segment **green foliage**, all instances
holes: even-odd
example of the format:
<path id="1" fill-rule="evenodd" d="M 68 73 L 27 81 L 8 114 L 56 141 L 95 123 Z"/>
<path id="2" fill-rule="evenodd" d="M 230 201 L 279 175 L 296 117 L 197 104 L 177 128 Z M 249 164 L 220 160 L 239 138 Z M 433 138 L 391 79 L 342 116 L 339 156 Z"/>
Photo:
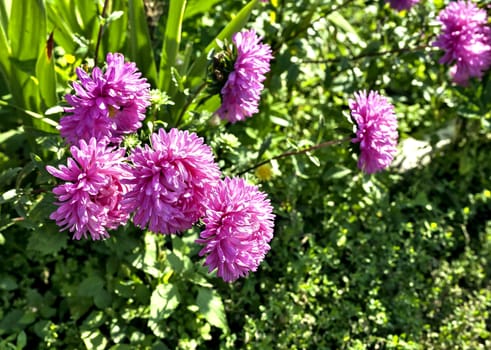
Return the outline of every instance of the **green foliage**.
<path id="1" fill-rule="evenodd" d="M 382 1 L 269 1 L 142 1 L 0 0 L 0 4 L 0 232 L 0 349 L 200 349 L 211 348 L 234 349 L 491 349 L 491 191 L 490 138 L 491 80 L 489 72 L 466 88 L 453 86 L 448 77 L 448 67 L 437 64 L 441 53 L 430 46 L 439 30 L 433 20 L 447 2 L 421 2 L 409 11 L 395 12 Z M 268 193 L 276 212 L 275 233 L 271 249 L 258 271 L 234 283 L 226 284 L 205 269 L 195 241 L 202 227 L 198 226 L 180 236 L 158 236 L 129 226 L 111 232 L 111 238 L 101 242 L 71 240 L 70 233 L 60 231 L 49 216 L 56 208 L 51 190 L 57 184 L 44 167 L 64 162 L 69 153 L 56 128 L 76 68 L 101 64 L 107 52 L 122 52 L 128 60 L 134 61 L 153 87 L 151 109 L 140 133 L 124 140 L 132 148 L 159 127 L 180 127 L 199 133 L 212 148 L 224 176 L 242 175 Z M 214 114 L 221 99 L 205 88 L 210 59 L 240 28 L 256 28 L 275 53 L 258 114 L 244 122 L 231 125 L 218 120 Z M 347 100 L 359 89 L 379 90 L 394 103 L 398 118 L 401 144 L 417 138 L 431 149 L 425 158 L 413 149 L 403 152 L 389 171 L 369 177 L 358 171 L 352 151 L 346 142 L 266 163 L 263 174 L 253 167 L 261 162 L 284 153 L 298 151 L 328 140 L 341 141 L 350 136 L 352 127 L 347 118 Z"/>

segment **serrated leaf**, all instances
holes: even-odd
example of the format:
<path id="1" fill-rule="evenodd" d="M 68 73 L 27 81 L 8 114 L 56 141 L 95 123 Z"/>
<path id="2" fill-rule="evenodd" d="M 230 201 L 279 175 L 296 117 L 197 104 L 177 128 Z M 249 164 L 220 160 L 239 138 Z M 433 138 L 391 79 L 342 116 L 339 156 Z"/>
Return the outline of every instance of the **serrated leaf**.
<path id="1" fill-rule="evenodd" d="M 67 246 L 68 235 L 64 232 L 57 232 L 55 226 L 51 224 L 52 225 L 45 225 L 42 230 L 36 230 L 30 235 L 27 247 L 28 250 L 36 251 L 44 255 L 55 254 L 59 251 Z"/>
<path id="2" fill-rule="evenodd" d="M 208 323 L 225 331 L 228 330 L 224 307 L 222 300 L 218 294 L 214 290 L 206 288 L 199 288 L 198 294 L 196 302 L 199 308 L 199 312 L 204 316 Z"/>

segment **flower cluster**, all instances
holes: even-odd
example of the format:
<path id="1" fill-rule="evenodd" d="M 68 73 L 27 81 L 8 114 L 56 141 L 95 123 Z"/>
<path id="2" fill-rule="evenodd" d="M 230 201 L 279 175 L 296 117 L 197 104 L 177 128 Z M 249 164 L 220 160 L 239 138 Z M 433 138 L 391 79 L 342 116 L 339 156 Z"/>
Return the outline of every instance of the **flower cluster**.
<path id="1" fill-rule="evenodd" d="M 150 87 L 145 78 L 141 78 L 141 74 L 133 62 L 125 63 L 123 55 L 108 53 L 106 60 L 106 68 L 104 72 L 97 67 L 93 68 L 91 76 L 82 69 L 77 67 L 76 71 L 79 81 L 73 83 L 74 95 L 69 94 L 65 96 L 71 107 L 66 109 L 67 115 L 60 120 L 60 134 L 71 144 L 75 144 L 80 140 L 89 140 L 92 136 L 99 140 L 108 137 L 112 143 L 119 143 L 124 135 L 135 132 L 141 126 L 141 122 L 145 117 L 146 108 L 150 105 Z"/>
<path id="2" fill-rule="evenodd" d="M 217 112 L 220 117 L 233 123 L 244 120 L 249 117 L 258 112 L 258 107 L 261 93 L 264 87 L 265 74 L 270 70 L 270 61 L 273 57 L 269 45 L 261 43 L 261 39 L 254 30 L 250 30 L 236 33 L 232 39 L 237 51 L 233 70 L 229 73 L 225 84 L 221 90 L 221 95 L 222 103 Z"/>
<path id="3" fill-rule="evenodd" d="M 67 164 L 59 167 L 47 166 L 47 172 L 65 182 L 53 188 L 58 208 L 50 216 L 62 230 L 70 230 L 74 239 L 89 238 L 96 240 L 109 238 L 108 231 L 126 223 L 131 218 L 135 225 L 156 233 L 175 234 L 191 228 L 201 218 L 207 227 L 198 243 L 205 245 L 200 255 L 209 254 L 205 262 L 212 270 L 218 268 L 218 275 L 226 281 L 232 281 L 256 269 L 269 249 L 269 243 L 273 234 L 273 219 L 272 208 L 264 193 L 240 179 L 220 181 L 221 174 L 210 147 L 197 134 L 176 129 L 160 130 L 150 136 L 150 144 L 128 151 L 120 146 L 125 134 L 134 133 L 140 127 L 149 103 L 149 84 L 141 77 L 134 63 L 125 63 L 122 54 L 108 54 L 105 71 L 95 67 L 90 75 L 81 69 L 77 69 L 79 81 L 72 84 L 76 94 L 65 96 L 71 106 L 60 122 L 60 133 L 71 145 Z M 253 50 L 244 43 L 249 36 L 236 35 L 236 39 L 241 55 L 236 65 L 238 80 L 246 67 L 256 70 L 250 83 L 258 87 L 264 78 L 258 76 L 268 70 L 258 62 L 247 62 L 247 57 L 254 57 Z M 248 98 L 246 92 L 242 91 L 240 96 Z"/>
<path id="4" fill-rule="evenodd" d="M 349 105 L 351 112 L 351 116 L 355 124 L 354 130 L 356 135 L 352 140 L 353 143 L 359 143 L 360 151 L 358 167 L 368 174 L 374 173 L 387 167 L 391 164 L 397 150 L 397 141 L 398 137 L 397 126 L 397 120 L 394 111 L 393 105 L 389 103 L 387 99 L 376 92 L 371 91 L 367 94 L 366 90 L 355 93 L 355 99 L 349 99 Z"/>
<path id="5" fill-rule="evenodd" d="M 161 234 L 174 234 L 186 231 L 201 219 L 205 227 L 196 242 L 203 246 L 199 255 L 206 256 L 205 263 L 210 272 L 217 269 L 217 275 L 229 283 L 256 270 L 270 248 L 274 227 L 273 209 L 265 193 L 240 178 L 222 178 L 211 149 L 197 134 L 173 128 L 167 131 L 162 129 L 150 135 L 150 144 L 127 150 L 121 147 L 124 136 L 136 132 L 145 116 L 145 112 L 150 102 L 149 85 L 137 70 L 134 63 L 125 63 L 122 54 L 107 54 L 106 70 L 94 68 L 91 75 L 77 68 L 78 81 L 72 84 L 76 94 L 65 96 L 71 106 L 60 122 L 60 133 L 71 145 L 67 166 L 47 167 L 49 173 L 66 182 L 54 188 L 58 209 L 49 216 L 64 230 L 72 231 L 74 239 L 89 238 L 96 240 L 108 238 L 108 231 L 126 223 L 130 218 L 137 227 Z M 261 43 L 254 29 L 234 34 L 233 41 L 237 50 L 235 61 L 231 60 L 234 52 L 228 51 L 213 58 L 222 70 L 214 71 L 215 78 L 222 77 L 220 91 L 223 103 L 217 114 L 231 122 L 242 120 L 257 112 L 260 95 L 272 55 L 270 47 Z M 392 105 L 378 93 L 361 91 L 349 103 L 356 134 L 352 141 L 360 146 L 359 168 L 368 173 L 374 173 L 390 165 L 395 153 L 397 141 L 397 122 Z M 258 169 L 264 180 L 271 176 L 271 169 L 266 166 Z"/>
<path id="6" fill-rule="evenodd" d="M 210 272 L 217 268 L 217 275 L 226 281 L 230 282 L 247 275 L 249 271 L 255 271 L 264 258 L 270 248 L 269 243 L 273 236 L 273 227 L 274 217 L 271 206 L 264 193 L 260 192 L 256 186 L 248 185 L 242 178 L 224 178 L 209 194 L 208 200 L 205 202 L 206 214 L 203 220 L 206 227 L 196 242 L 205 246 L 200 252 L 200 256 L 208 254 L 205 263 L 208 267 Z"/>
<path id="7" fill-rule="evenodd" d="M 421 0 L 385 0 L 389 3 L 390 7 L 398 11 L 407 10 L 411 8 L 413 6 Z"/>
<path id="8" fill-rule="evenodd" d="M 454 64 L 450 71 L 452 77 L 455 83 L 464 86 L 468 84 L 470 78 L 476 78 L 480 79 L 485 71 L 491 66 L 491 29 L 487 24 L 488 21 L 486 11 L 478 8 L 473 2 L 460 1 L 450 2 L 446 8 L 439 13 L 438 18 L 442 25 L 442 32 L 433 44 L 441 49 L 445 52 L 439 61 L 442 64 Z"/>

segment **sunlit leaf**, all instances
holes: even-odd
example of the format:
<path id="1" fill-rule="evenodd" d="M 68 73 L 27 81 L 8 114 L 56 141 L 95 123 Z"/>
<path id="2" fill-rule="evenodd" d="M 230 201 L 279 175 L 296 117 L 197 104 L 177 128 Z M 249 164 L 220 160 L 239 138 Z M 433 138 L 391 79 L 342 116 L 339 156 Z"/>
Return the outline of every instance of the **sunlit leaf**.
<path id="1" fill-rule="evenodd" d="M 226 319 L 224 307 L 222 300 L 218 294 L 214 290 L 200 287 L 198 293 L 197 297 L 196 302 L 199 308 L 199 312 L 204 315 L 207 321 L 212 325 L 226 331 L 228 329 L 228 325 Z"/>

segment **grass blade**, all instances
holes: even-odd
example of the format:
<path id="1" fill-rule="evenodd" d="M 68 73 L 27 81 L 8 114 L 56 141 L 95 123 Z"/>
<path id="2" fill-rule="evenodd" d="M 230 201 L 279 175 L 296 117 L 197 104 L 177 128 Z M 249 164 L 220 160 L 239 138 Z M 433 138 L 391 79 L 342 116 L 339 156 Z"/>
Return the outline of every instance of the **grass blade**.
<path id="1" fill-rule="evenodd" d="M 171 91 L 169 91 L 169 88 L 171 80 L 171 68 L 175 66 L 181 38 L 182 23 L 186 4 L 186 0 L 172 0 L 170 4 L 162 50 L 159 72 L 159 83 L 158 85 L 159 89 L 168 93 L 172 97 Z"/>

